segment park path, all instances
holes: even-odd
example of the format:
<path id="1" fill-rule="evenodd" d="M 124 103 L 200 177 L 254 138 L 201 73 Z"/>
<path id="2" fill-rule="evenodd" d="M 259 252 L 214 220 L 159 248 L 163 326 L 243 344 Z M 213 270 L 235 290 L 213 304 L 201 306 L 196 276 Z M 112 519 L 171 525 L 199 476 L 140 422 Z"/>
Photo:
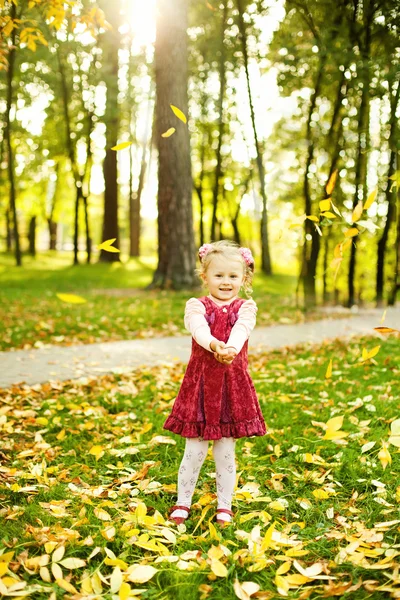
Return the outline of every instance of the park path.
<path id="1" fill-rule="evenodd" d="M 39 384 L 47 381 L 66 380 L 112 373 L 126 373 L 137 367 L 147 367 L 179 361 L 188 362 L 191 349 L 191 336 L 177 336 L 90 344 L 64 347 L 54 346 L 35 349 L 0 352 L 0 388 L 8 388 L 13 384 Z M 255 327 L 249 338 L 249 353 L 263 352 L 272 349 L 304 343 L 321 343 L 325 340 L 350 337 L 355 335 L 372 334 L 384 339 L 384 336 L 374 331 L 374 327 L 380 326 L 383 309 L 360 310 L 358 315 L 337 319 L 325 318 L 317 321 L 288 325 L 276 325 L 265 327 Z M 400 306 L 387 308 L 384 326 L 400 329 Z"/>

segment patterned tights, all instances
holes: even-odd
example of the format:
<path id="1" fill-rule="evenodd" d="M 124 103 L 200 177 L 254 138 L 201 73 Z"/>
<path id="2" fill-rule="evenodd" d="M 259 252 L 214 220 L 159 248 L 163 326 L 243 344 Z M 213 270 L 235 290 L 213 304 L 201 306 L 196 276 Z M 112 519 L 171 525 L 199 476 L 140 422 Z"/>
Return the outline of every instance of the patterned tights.
<path id="1" fill-rule="evenodd" d="M 222 437 L 221 439 L 213 441 L 213 446 L 212 451 L 216 469 L 217 503 L 217 508 L 222 508 L 231 509 L 232 498 L 235 486 L 236 478 L 235 447 L 236 439 L 232 437 Z M 193 495 L 202 465 L 207 455 L 208 449 L 208 441 L 200 437 L 198 438 L 186 438 L 186 444 L 184 454 L 180 466 L 178 474 L 178 494 L 177 505 L 182 505 L 190 508 Z M 171 517 L 187 517 L 187 512 L 178 509 L 172 512 Z M 219 513 L 218 518 L 229 521 L 231 520 L 231 516 L 226 513 Z"/>

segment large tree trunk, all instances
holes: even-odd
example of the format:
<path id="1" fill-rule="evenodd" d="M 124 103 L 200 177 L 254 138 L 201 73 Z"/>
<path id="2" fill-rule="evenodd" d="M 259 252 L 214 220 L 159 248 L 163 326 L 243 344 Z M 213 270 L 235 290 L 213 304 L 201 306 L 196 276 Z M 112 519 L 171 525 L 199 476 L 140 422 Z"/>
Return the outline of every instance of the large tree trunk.
<path id="1" fill-rule="evenodd" d="M 390 131 L 388 144 L 390 154 L 387 181 L 385 193 L 388 207 L 385 225 L 381 236 L 378 242 L 377 265 L 376 288 L 376 303 L 378 307 L 383 305 L 384 273 L 385 254 L 389 232 L 391 226 L 395 216 L 396 202 L 396 189 L 391 190 L 393 182 L 391 178 L 395 172 L 396 162 L 396 131 L 397 123 L 396 114 L 400 96 L 400 80 L 397 85 L 397 89 L 394 98 L 392 96 L 392 87 L 390 90 L 391 111 L 390 120 Z"/>
<path id="2" fill-rule="evenodd" d="M 118 143 L 119 123 L 119 107 L 118 100 L 119 84 L 118 80 L 119 68 L 118 52 L 121 44 L 119 29 L 121 22 L 120 12 L 121 8 L 120 0 L 103 0 L 101 4 L 104 9 L 107 21 L 112 25 L 112 29 L 105 32 L 103 36 L 103 64 L 102 68 L 103 76 L 106 86 L 106 110 L 103 118 L 106 128 L 106 153 L 103 165 L 103 170 L 105 186 L 104 199 L 104 209 L 102 233 L 102 242 L 115 237 L 115 246 L 119 249 L 118 207 L 118 181 L 117 152 L 110 149 Z M 99 257 L 99 262 L 113 262 L 120 261 L 120 253 L 109 252 L 101 249 Z"/>
<path id="3" fill-rule="evenodd" d="M 14 158 L 11 137 L 11 112 L 13 100 L 12 96 L 13 92 L 13 81 L 15 61 L 15 53 L 16 29 L 14 28 L 11 34 L 11 46 L 8 57 L 8 70 L 6 76 L 7 85 L 6 98 L 5 129 L 5 134 L 8 158 L 8 170 L 10 195 L 9 199 L 13 222 L 13 231 L 15 246 L 15 254 L 17 266 L 22 266 L 22 256 L 20 246 L 20 242 L 16 206 L 15 172 L 14 169 Z M 12 3 L 10 16 L 13 21 L 16 17 L 16 5 Z"/>
<path id="4" fill-rule="evenodd" d="M 355 174 L 355 191 L 353 201 L 353 210 L 361 199 L 360 191 L 362 191 L 362 201 L 366 202 L 366 182 L 368 155 L 369 125 L 370 81 L 371 76 L 369 64 L 371 41 L 371 29 L 374 12 L 374 5 L 372 1 L 369 6 L 363 6 L 364 16 L 364 20 L 365 41 L 359 43 L 361 58 L 361 65 L 360 80 L 363 84 L 358 119 L 358 125 L 357 134 L 358 138 Z M 355 285 L 357 241 L 353 239 L 350 256 L 348 276 L 348 298 L 347 303 L 348 307 L 354 306 L 355 298 Z"/>
<path id="5" fill-rule="evenodd" d="M 393 273 L 393 281 L 390 292 L 388 300 L 388 305 L 394 306 L 396 302 L 397 293 L 400 288 L 400 187 L 397 183 L 396 190 L 397 199 L 396 216 L 397 223 L 396 228 L 395 256 L 394 272 Z M 397 161 L 396 170 L 398 170 L 400 166 L 400 154 L 397 152 Z"/>
<path id="6" fill-rule="evenodd" d="M 237 0 L 238 16 L 238 20 L 246 78 L 252 125 L 255 142 L 257 158 L 257 164 L 260 182 L 260 188 L 262 199 L 262 213 L 260 226 L 261 248 L 261 267 L 263 272 L 269 275 L 272 274 L 272 267 L 269 246 L 268 221 L 267 204 L 267 200 L 265 188 L 265 177 L 262 150 L 258 138 L 257 130 L 255 122 L 255 116 L 251 90 L 248 64 L 247 37 L 246 28 L 243 16 L 243 0 Z"/>
<path id="7" fill-rule="evenodd" d="M 215 180 L 213 192 L 213 206 L 210 236 L 210 240 L 215 242 L 216 238 L 217 210 L 220 185 L 220 181 L 222 174 L 222 162 L 221 149 L 223 140 L 224 130 L 223 105 L 225 94 L 226 85 L 225 50 L 225 32 L 228 10 L 228 4 L 227 0 L 223 0 L 223 6 L 221 26 L 219 54 L 219 89 L 218 112 L 218 143 L 216 153 L 217 164 L 215 174 Z"/>
<path id="8" fill-rule="evenodd" d="M 180 289 L 187 287 L 198 287 L 198 281 L 195 275 L 195 252 L 192 207 L 192 183 L 188 126 L 176 118 L 171 111 L 170 104 L 176 105 L 186 116 L 188 109 L 188 96 L 187 91 L 188 75 L 187 35 L 188 0 L 159 0 L 158 6 L 155 51 L 156 105 L 156 135 L 158 150 L 158 264 L 152 282 L 147 288 Z M 163 138 L 162 134 L 174 124 L 176 131 L 170 138 Z"/>

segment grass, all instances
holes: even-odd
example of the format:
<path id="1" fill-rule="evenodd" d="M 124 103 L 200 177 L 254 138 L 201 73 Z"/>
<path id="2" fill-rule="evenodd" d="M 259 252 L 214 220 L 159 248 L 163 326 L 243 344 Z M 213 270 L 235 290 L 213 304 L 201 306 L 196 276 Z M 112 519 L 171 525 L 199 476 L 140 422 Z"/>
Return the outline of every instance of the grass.
<path id="1" fill-rule="evenodd" d="M 40 254 L 36 260 L 24 255 L 24 268 L 15 267 L 13 256 L 3 254 L 0 261 L 0 350 L 39 348 L 45 345 L 69 345 L 175 335 L 187 335 L 183 322 L 184 307 L 189 296 L 199 297 L 208 293 L 202 288 L 178 291 L 160 291 L 143 289 L 151 282 L 156 263 L 156 257 L 131 259 L 124 263 L 99 264 L 71 266 L 72 253 L 47 253 Z M 268 277 L 257 271 L 253 283 L 253 297 L 258 306 L 257 326 L 279 323 L 296 323 L 324 317 L 323 313 L 311 311 L 306 314 L 295 306 L 296 276 L 279 274 Z M 67 304 L 57 297 L 56 293 L 71 293 L 83 296 L 88 301 L 83 304 Z"/>
<path id="2" fill-rule="evenodd" d="M 361 350 L 378 345 L 375 337 L 325 343 L 319 346 L 303 345 L 249 356 L 249 367 L 269 433 L 265 436 L 239 439 L 236 444 L 237 486 L 233 502 L 234 522 L 221 532 L 215 524 L 215 467 L 212 457 L 212 441 L 197 483 L 190 518 L 181 527 L 166 521 L 167 510 L 176 500 L 177 475 L 185 440 L 161 428 L 172 407 L 186 368 L 183 364 L 136 370 L 129 374 L 14 388 L 0 394 L 2 438 L 0 513 L 3 523 L 0 550 L 7 554 L 0 564 L 3 586 L 16 585 L 38 598 L 80 598 L 84 596 L 120 599 L 130 590 L 143 589 L 139 597 L 153 599 L 237 599 L 234 586 L 251 580 L 261 588 L 257 598 L 317 598 L 349 596 L 353 599 L 399 597 L 398 556 L 400 486 L 397 481 L 400 464 L 398 448 L 388 445 L 390 462 L 385 466 L 381 445 L 389 440 L 391 422 L 399 417 L 398 398 L 400 351 L 398 340 L 393 335 L 381 341 L 381 349 L 374 359 L 361 364 Z M 343 437 L 324 439 L 324 422 L 342 416 Z M 134 564 L 156 568 L 143 583 L 134 580 Z M 58 546 L 65 546 L 65 553 L 55 569 L 57 582 L 51 567 Z M 318 563 L 314 573 L 325 578 L 303 577 L 299 571 Z M 334 359 L 332 379 L 324 379 L 330 358 Z M 63 560 L 74 557 L 83 561 L 77 569 Z M 275 531 L 271 541 L 271 525 Z"/>

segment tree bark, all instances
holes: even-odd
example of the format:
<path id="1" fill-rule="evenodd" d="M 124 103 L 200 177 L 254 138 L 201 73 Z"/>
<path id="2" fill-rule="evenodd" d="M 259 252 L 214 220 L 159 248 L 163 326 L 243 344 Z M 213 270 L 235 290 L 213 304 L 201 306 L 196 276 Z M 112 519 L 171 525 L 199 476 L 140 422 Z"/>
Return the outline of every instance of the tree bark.
<path id="1" fill-rule="evenodd" d="M 363 190 L 363 203 L 366 199 L 365 196 L 366 184 L 367 162 L 369 120 L 370 82 L 370 71 L 369 64 L 371 41 L 371 28 L 374 11 L 374 5 L 372 0 L 366 11 L 366 7 L 363 7 L 364 13 L 364 19 L 365 43 L 360 40 L 359 44 L 361 57 L 361 66 L 360 79 L 363 84 L 359 112 L 357 134 L 358 138 L 356 166 L 355 173 L 355 192 L 353 200 L 353 209 L 356 207 L 360 199 L 360 190 Z M 356 241 L 353 239 L 350 256 L 348 276 L 348 296 L 347 305 L 350 309 L 355 301 L 355 288 L 356 260 L 356 252 L 357 248 Z"/>
<path id="2" fill-rule="evenodd" d="M 393 306 L 396 304 L 397 293 L 400 288 L 400 187 L 397 183 L 396 190 L 397 201 L 396 214 L 396 218 L 397 222 L 396 229 L 395 256 L 395 262 L 393 276 L 393 281 L 389 295 L 388 301 L 388 305 Z M 398 170 L 400 165 L 400 154 L 397 152 L 397 161 L 396 170 Z"/>
<path id="3" fill-rule="evenodd" d="M 385 193 L 388 208 L 385 225 L 381 236 L 378 242 L 377 263 L 376 288 L 376 303 L 377 307 L 383 306 L 384 275 L 385 259 L 385 255 L 389 231 L 394 220 L 396 208 L 396 189 L 391 190 L 393 182 L 391 178 L 395 172 L 396 162 L 396 131 L 397 123 L 396 114 L 400 96 L 400 82 L 399 80 L 395 96 L 390 98 L 391 102 L 390 129 L 389 140 L 388 142 L 390 155 Z"/>
<path id="4" fill-rule="evenodd" d="M 176 118 L 169 105 L 177 106 L 186 116 L 188 109 L 188 67 L 187 38 L 188 0 L 159 0 L 157 15 L 155 55 L 156 103 L 156 135 L 158 151 L 158 265 L 148 289 L 156 288 L 177 290 L 189 287 L 198 287 L 198 281 L 195 275 L 195 254 L 192 207 L 192 181 L 190 157 L 190 147 L 188 126 Z M 162 135 L 173 124 L 177 131 L 170 137 L 164 139 Z"/>
<path id="5" fill-rule="evenodd" d="M 260 188 L 262 199 L 262 211 L 260 227 L 261 247 L 261 268 L 264 273 L 268 275 L 272 274 L 272 268 L 269 245 L 268 223 L 267 200 L 265 188 L 265 177 L 262 150 L 259 142 L 255 120 L 255 116 L 251 90 L 248 64 L 247 37 L 246 28 L 243 16 L 243 0 L 237 0 L 238 16 L 238 20 L 246 78 L 252 125 L 257 157 L 257 164 L 260 182 Z"/>
<path id="6" fill-rule="evenodd" d="M 224 132 L 224 125 L 223 106 L 225 95 L 226 84 L 225 49 L 225 32 L 228 10 L 228 4 L 227 0 L 223 0 L 223 6 L 221 26 L 219 56 L 219 89 L 218 112 L 218 143 L 216 153 L 217 163 L 215 173 L 215 181 L 213 191 L 213 207 L 211 225 L 210 238 L 211 242 L 216 240 L 217 209 L 220 185 L 220 181 L 222 174 L 222 161 L 221 150 Z"/>
<path id="7" fill-rule="evenodd" d="M 11 112 L 13 100 L 13 82 L 15 62 L 16 52 L 16 29 L 14 28 L 11 34 L 11 46 L 9 53 L 8 70 L 6 74 L 7 87 L 6 94 L 5 133 L 8 161 L 8 171 L 10 191 L 9 199 L 13 222 L 13 231 L 15 246 L 15 254 L 17 266 L 22 266 L 22 256 L 20 246 L 20 242 L 16 204 L 15 172 L 14 167 L 14 157 L 11 138 Z M 16 6 L 13 2 L 11 6 L 10 16 L 12 20 L 16 20 Z"/>
<path id="8" fill-rule="evenodd" d="M 106 128 L 106 154 L 103 164 L 104 184 L 105 182 L 103 225 L 102 230 L 102 241 L 115 238 L 114 246 L 119 247 L 118 208 L 118 181 L 117 152 L 110 149 L 117 145 L 119 130 L 119 107 L 118 100 L 119 84 L 118 80 L 119 68 L 118 52 L 120 47 L 120 34 L 118 30 L 121 23 L 120 10 L 120 0 L 103 0 L 106 18 L 112 26 L 112 30 L 106 31 L 103 35 L 103 64 L 102 68 L 103 76 L 106 86 L 106 110 L 103 118 Z M 115 262 L 120 261 L 120 253 L 109 252 L 101 249 L 98 262 Z"/>
<path id="9" fill-rule="evenodd" d="M 36 219 L 37 219 L 36 215 L 35 215 L 31 217 L 29 224 L 29 232 L 28 236 L 29 244 L 29 254 L 33 256 L 34 258 L 36 255 Z"/>

